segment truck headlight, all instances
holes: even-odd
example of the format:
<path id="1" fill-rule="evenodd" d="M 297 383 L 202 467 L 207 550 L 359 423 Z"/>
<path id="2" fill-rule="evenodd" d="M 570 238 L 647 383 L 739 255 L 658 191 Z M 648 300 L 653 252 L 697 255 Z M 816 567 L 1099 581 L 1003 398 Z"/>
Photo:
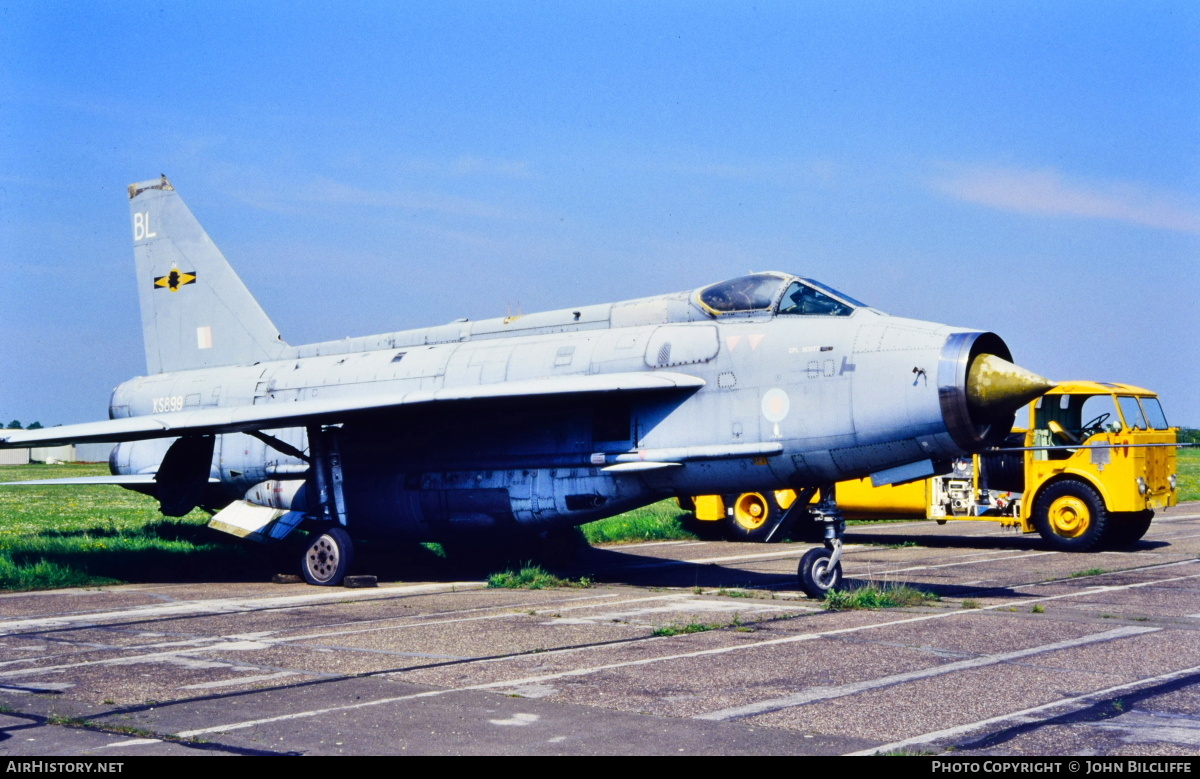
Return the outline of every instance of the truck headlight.
<path id="1" fill-rule="evenodd" d="M 1136 481 L 1138 489 L 1140 495 L 1145 495 L 1148 490 L 1148 485 L 1143 477 L 1137 477 Z"/>

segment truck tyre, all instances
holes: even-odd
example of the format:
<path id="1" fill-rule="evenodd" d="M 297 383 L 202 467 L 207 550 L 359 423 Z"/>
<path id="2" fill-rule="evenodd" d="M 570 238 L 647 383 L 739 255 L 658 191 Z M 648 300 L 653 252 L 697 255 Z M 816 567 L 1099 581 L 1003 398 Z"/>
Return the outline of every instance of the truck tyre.
<path id="1" fill-rule="evenodd" d="M 1154 514 L 1153 510 L 1145 510 L 1140 512 L 1123 513 L 1110 515 L 1109 521 L 1108 536 L 1105 541 L 1106 546 L 1118 549 L 1130 547 L 1140 541 L 1150 527 Z"/>
<path id="2" fill-rule="evenodd" d="M 780 517 L 781 511 L 771 493 L 764 494 L 756 492 L 738 494 L 729 504 L 733 511 L 727 516 L 727 530 L 730 540 L 754 542 L 764 542 Z"/>
<path id="3" fill-rule="evenodd" d="M 1067 479 L 1050 484 L 1037 497 L 1034 507 L 1034 523 L 1038 531 L 1053 550 L 1068 552 L 1086 552 L 1096 549 L 1107 537 L 1110 518 L 1102 497 L 1090 484 L 1078 479 Z"/>

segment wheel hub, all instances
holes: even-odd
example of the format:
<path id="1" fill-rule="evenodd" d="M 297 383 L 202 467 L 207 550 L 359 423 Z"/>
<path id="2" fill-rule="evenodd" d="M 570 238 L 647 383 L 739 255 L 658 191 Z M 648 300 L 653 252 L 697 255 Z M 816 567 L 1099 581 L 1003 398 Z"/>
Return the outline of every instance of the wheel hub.
<path id="1" fill-rule="evenodd" d="M 834 571 L 829 565 L 829 559 L 821 559 L 814 563 L 812 570 L 813 579 L 823 588 L 828 589 L 833 585 L 835 578 Z"/>
<path id="2" fill-rule="evenodd" d="M 1084 534 L 1088 529 L 1091 523 L 1091 513 L 1086 504 L 1081 500 L 1073 496 L 1064 496 L 1055 500 L 1051 505 L 1048 512 L 1048 518 L 1050 526 L 1054 533 L 1065 538 L 1075 538 Z"/>
<path id="3" fill-rule="evenodd" d="M 767 514 L 765 500 L 755 492 L 740 497 L 734 506 L 734 519 L 743 527 L 749 530 L 755 530 L 764 524 Z"/>
<path id="4" fill-rule="evenodd" d="M 308 549 L 307 562 L 309 569 L 315 578 L 322 581 L 327 581 L 333 576 L 337 569 L 339 561 L 339 555 L 337 546 L 328 536 L 322 536 Z"/>

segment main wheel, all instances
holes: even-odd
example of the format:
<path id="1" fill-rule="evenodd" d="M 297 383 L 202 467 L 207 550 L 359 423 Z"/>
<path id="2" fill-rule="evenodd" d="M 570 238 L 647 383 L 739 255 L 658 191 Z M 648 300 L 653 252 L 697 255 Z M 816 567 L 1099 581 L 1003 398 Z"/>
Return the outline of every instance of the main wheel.
<path id="1" fill-rule="evenodd" d="M 732 511 L 727 520 L 727 532 L 732 540 L 755 542 L 764 542 L 779 518 L 780 511 L 773 495 L 769 497 L 757 492 L 739 494 L 732 502 Z"/>
<path id="2" fill-rule="evenodd" d="M 823 547 L 810 549 L 801 559 L 798 569 L 798 574 L 801 588 L 812 598 L 823 599 L 828 591 L 835 588 L 840 584 L 842 577 L 842 569 L 840 560 L 832 569 L 829 565 L 832 551 Z"/>
<path id="3" fill-rule="evenodd" d="M 311 535 L 303 554 L 301 567 L 303 576 L 307 582 L 314 585 L 333 586 L 341 584 L 353 560 L 353 544 L 347 532 L 340 527 L 334 527 Z"/>
<path id="4" fill-rule="evenodd" d="M 1036 499 L 1033 513 L 1034 525 L 1053 550 L 1069 552 L 1086 552 L 1095 549 L 1107 537 L 1110 518 L 1102 497 L 1090 484 L 1077 479 L 1067 479 L 1052 484 L 1043 490 Z"/>
<path id="5" fill-rule="evenodd" d="M 1137 543 L 1143 537 L 1150 527 L 1154 514 L 1153 510 L 1146 510 L 1139 512 L 1112 514 L 1108 528 L 1108 535 L 1104 541 L 1105 545 L 1114 548 L 1127 548 Z"/>

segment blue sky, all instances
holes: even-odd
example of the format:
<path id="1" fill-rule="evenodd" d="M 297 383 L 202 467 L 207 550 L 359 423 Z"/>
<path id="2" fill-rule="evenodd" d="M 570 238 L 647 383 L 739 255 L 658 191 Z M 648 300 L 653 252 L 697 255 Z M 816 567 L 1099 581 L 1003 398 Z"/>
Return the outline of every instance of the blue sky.
<path id="1" fill-rule="evenodd" d="M 291 343 L 636 297 L 694 287 L 751 270 L 780 269 L 819 279 L 889 313 L 999 332 L 1021 364 L 1051 377 L 1123 381 L 1159 390 L 1171 422 L 1200 427 L 1200 313 L 1200 5 L 1193 2 L 658 2 L 280 3 L 0 2 L 0 418 L 55 424 L 103 418 L 112 386 L 144 370 L 124 185 L 166 173 Z"/>

